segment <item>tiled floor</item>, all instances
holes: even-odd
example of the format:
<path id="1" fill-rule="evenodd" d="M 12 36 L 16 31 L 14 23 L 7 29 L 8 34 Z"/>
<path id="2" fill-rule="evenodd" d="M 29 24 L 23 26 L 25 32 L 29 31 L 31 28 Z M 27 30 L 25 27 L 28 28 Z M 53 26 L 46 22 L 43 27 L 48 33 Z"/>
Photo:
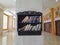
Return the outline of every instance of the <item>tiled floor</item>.
<path id="1" fill-rule="evenodd" d="M 13 32 L 4 32 L 2 36 L 2 45 L 15 45 L 15 33 Z"/>
<path id="2" fill-rule="evenodd" d="M 44 33 L 44 45 L 60 45 L 60 36 L 54 36 L 49 33 L 45 32 Z"/>
<path id="3" fill-rule="evenodd" d="M 0 45 L 10 45 L 15 45 L 15 33 L 13 32 L 6 32 L 8 33 L 3 33 L 2 37 L 1 35 L 0 38 Z M 53 36 L 50 34 L 46 32 L 43 33 L 44 37 L 44 45 L 60 45 L 60 36 Z M 2 40 L 2 44 L 1 43 L 1 38 Z"/>

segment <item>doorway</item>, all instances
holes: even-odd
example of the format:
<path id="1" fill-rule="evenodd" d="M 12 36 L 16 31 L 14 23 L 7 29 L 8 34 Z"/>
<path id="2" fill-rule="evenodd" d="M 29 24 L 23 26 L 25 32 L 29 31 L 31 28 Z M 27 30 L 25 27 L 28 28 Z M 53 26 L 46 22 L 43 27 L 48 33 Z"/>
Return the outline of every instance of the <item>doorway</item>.
<path id="1" fill-rule="evenodd" d="M 59 36 L 60 36 L 60 20 L 56 21 L 56 35 Z"/>

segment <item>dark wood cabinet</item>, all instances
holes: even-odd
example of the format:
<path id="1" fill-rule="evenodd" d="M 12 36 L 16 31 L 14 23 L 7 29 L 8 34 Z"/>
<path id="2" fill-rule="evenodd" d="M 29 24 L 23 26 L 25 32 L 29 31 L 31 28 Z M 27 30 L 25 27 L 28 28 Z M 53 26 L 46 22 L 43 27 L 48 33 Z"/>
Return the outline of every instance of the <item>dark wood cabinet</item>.
<path id="1" fill-rule="evenodd" d="M 56 35 L 60 36 L 60 20 L 59 20 L 57 21 L 56 22 Z"/>
<path id="2" fill-rule="evenodd" d="M 44 31 L 51 33 L 51 29 L 52 31 L 51 26 L 51 22 L 47 22 L 49 23 L 44 23 Z"/>

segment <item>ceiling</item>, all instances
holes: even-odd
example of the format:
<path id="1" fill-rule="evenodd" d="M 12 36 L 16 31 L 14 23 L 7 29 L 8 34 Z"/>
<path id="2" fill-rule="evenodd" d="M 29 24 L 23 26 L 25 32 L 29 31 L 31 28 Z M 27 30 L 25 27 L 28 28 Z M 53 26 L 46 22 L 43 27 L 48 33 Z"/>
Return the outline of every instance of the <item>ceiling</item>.
<path id="1" fill-rule="evenodd" d="M 16 4 L 16 0 L 0 0 L 0 7 L 4 10 L 10 9 L 8 10 L 15 14 Z"/>
<path id="2" fill-rule="evenodd" d="M 57 0 L 57 3 L 56 0 L 42 0 L 43 4 L 42 2 L 43 8 L 43 13 L 44 11 L 47 12 L 44 10 L 47 10 L 54 7 L 58 4 L 60 4 L 60 0 Z"/>
<path id="3" fill-rule="evenodd" d="M 51 8 L 55 7 L 57 4 L 60 4 L 60 0 L 57 0 L 57 3 L 56 0 L 17 0 L 16 6 L 17 5 L 16 7 L 17 11 L 18 12 L 22 10 L 22 11 L 27 10 L 34 10 L 43 12 L 43 13 L 50 9 Z M 41 10 L 42 10 L 43 11 L 41 11 Z"/>
<path id="4" fill-rule="evenodd" d="M 16 0 L 0 0 L 0 6 L 4 7 L 5 11 L 6 9 L 9 9 L 10 11 L 15 14 L 16 12 L 15 12 L 15 9 L 16 9 Z M 45 10 L 49 9 L 49 8 L 54 7 L 56 5 L 60 3 L 60 0 L 59 0 L 56 2 L 56 0 L 42 0 L 42 9 L 43 9 L 43 13 L 44 11 L 46 12 Z M 29 2 L 28 0 L 25 1 L 25 3 L 28 3 L 29 2 L 29 6 L 30 4 L 34 7 L 35 6 L 36 8 L 40 8 L 41 6 L 38 6 L 41 5 L 38 1 L 40 1 L 40 0 L 37 1 L 37 0 L 34 0 L 33 1 L 32 0 Z M 37 2 L 36 4 L 37 4 L 37 6 L 36 5 L 32 5 L 31 2 L 33 3 L 35 1 Z M 21 7 L 20 5 L 22 0 L 20 0 L 19 5 Z M 29 7 L 26 5 L 29 9 L 30 7 Z M 26 2 L 26 1 L 28 1 L 28 2 Z M 22 5 L 24 4 L 22 3 Z M 24 7 L 25 5 L 23 7 L 26 8 Z M 24 0 L 23 1 L 24 2 Z M 18 3 L 18 2 L 17 2 Z M 35 3 L 34 3 L 35 4 Z M 39 4 L 39 5 L 38 4 Z M 38 10 L 39 10 L 39 9 Z"/>
<path id="5" fill-rule="evenodd" d="M 15 7 L 16 3 L 16 0 L 0 0 L 0 4 L 1 4 L 7 8 L 11 8 Z"/>

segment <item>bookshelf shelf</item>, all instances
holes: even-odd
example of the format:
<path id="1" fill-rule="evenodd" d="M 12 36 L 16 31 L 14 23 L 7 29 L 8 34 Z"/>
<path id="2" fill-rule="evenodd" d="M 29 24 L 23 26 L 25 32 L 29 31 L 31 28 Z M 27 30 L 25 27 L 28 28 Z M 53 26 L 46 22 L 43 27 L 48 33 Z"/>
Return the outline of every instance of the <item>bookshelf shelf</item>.
<path id="1" fill-rule="evenodd" d="M 29 24 L 34 25 L 41 24 L 42 22 L 38 23 L 19 23 L 21 24 L 25 24 L 25 25 Z"/>

